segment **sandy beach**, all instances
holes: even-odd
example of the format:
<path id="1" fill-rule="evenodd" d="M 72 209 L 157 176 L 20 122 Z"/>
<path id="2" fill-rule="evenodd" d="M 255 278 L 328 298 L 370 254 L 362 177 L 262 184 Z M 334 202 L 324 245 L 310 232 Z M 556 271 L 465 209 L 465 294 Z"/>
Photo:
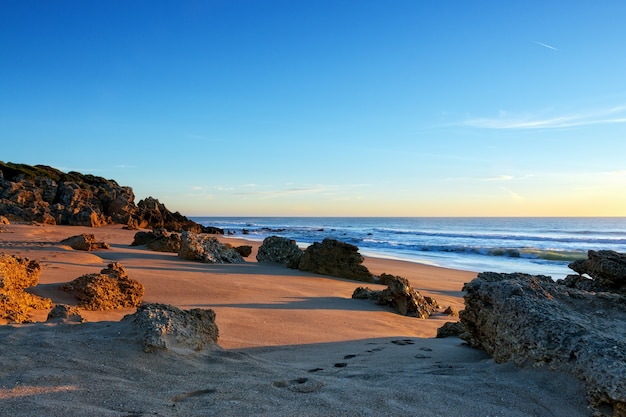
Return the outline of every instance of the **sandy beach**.
<path id="1" fill-rule="evenodd" d="M 44 324 L 48 310 L 33 313 L 34 324 L 0 326 L 0 407 L 3 415 L 22 416 L 44 415 L 49 416 L 299 416 L 590 416 L 582 385 L 569 375 L 542 369 L 518 369 L 510 364 L 497 364 L 483 352 L 469 348 L 458 338 L 435 339 L 437 328 L 454 319 L 441 313 L 427 320 L 401 316 L 389 309 L 367 301 L 350 299 L 354 290 L 363 283 L 313 274 L 255 261 L 258 243 L 230 237 L 219 238 L 236 246 L 244 243 L 254 247 L 245 264 L 217 265 L 180 260 L 176 254 L 154 252 L 142 247 L 130 247 L 135 232 L 116 226 L 96 228 L 10 224 L 1 226 L 0 251 L 37 260 L 43 265 L 40 283 L 30 291 L 59 303 L 76 305 L 76 300 L 58 287 L 86 273 L 97 273 L 110 262 L 121 262 L 130 277 L 145 285 L 144 301 L 170 304 L 183 309 L 213 308 L 220 334 L 217 347 L 201 352 L 142 352 L 140 340 L 119 320 L 134 309 L 100 312 L 83 311 L 86 324 Z M 436 299 L 440 305 L 463 309 L 462 285 L 476 277 L 476 272 L 461 271 L 386 259 L 366 258 L 365 265 L 376 275 L 383 272 L 406 277 L 418 291 Z M 88 232 L 111 245 L 111 249 L 84 253 L 58 244 L 61 239 Z"/>

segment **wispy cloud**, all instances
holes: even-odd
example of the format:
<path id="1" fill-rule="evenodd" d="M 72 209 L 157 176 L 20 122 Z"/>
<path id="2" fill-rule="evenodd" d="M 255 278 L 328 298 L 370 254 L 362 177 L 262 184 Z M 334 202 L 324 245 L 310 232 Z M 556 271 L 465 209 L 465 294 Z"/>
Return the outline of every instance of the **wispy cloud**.
<path id="1" fill-rule="evenodd" d="M 537 41 L 532 41 L 536 44 L 549 49 L 556 51 L 558 51 L 559 50 L 555 47 L 545 43 Z"/>
<path id="2" fill-rule="evenodd" d="M 485 180 L 488 181 L 509 181 L 514 179 L 514 177 L 510 175 L 501 175 L 499 176 L 486 178 Z"/>
<path id="3" fill-rule="evenodd" d="M 521 202 L 525 200 L 524 197 L 517 193 L 505 187 L 500 187 L 500 189 L 507 193 L 512 200 L 517 202 Z"/>
<path id="4" fill-rule="evenodd" d="M 462 125 L 475 128 L 486 129 L 551 129 L 576 127 L 593 125 L 612 124 L 619 124 L 626 123 L 626 106 L 618 106 L 610 108 L 594 111 L 586 111 L 549 117 L 542 115 L 511 116 L 506 112 L 500 111 L 498 117 L 490 118 L 476 118 L 465 120 Z"/>

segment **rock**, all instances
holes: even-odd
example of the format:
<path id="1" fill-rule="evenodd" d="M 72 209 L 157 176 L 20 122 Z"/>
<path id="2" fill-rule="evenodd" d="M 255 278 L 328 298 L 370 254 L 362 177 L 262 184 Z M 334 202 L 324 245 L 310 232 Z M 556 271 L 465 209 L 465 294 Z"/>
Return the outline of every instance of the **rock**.
<path id="1" fill-rule="evenodd" d="M 614 415 L 622 415 L 626 402 L 626 295 L 606 292 L 589 292 L 557 284 L 547 277 L 524 274 L 509 274 L 483 273 L 464 287 L 465 309 L 459 314 L 467 333 L 461 337 L 472 346 L 485 350 L 498 362 L 512 361 L 520 366 L 543 366 L 571 372 L 584 382 L 590 403 L 599 409 L 607 404 L 613 407 Z"/>
<path id="2" fill-rule="evenodd" d="M 242 257 L 246 258 L 250 256 L 252 252 L 252 246 L 248 245 L 243 245 L 239 246 L 232 248 L 239 253 Z"/>
<path id="3" fill-rule="evenodd" d="M 197 234 L 192 232 L 183 232 L 181 238 L 181 248 L 178 255 L 181 259 L 201 261 L 207 263 L 244 263 L 245 261 L 239 253 L 229 245 L 220 243 L 215 237 Z"/>
<path id="4" fill-rule="evenodd" d="M 4 216 L 0 216 L 0 225 L 6 225 L 10 224 L 10 223 L 9 219 Z"/>
<path id="5" fill-rule="evenodd" d="M 156 229 L 150 232 L 145 232 L 141 231 L 136 233 L 130 246 L 135 246 L 146 245 L 148 249 L 155 251 L 164 252 L 178 253 L 180 250 L 182 242 L 180 235 L 174 232 L 169 232 L 164 229 Z"/>
<path id="6" fill-rule="evenodd" d="M 48 314 L 46 322 L 51 323 L 83 323 L 87 320 L 81 315 L 80 311 L 77 307 L 73 307 L 63 304 L 58 304 Z"/>
<path id="7" fill-rule="evenodd" d="M 256 258 L 258 262 L 266 262 L 282 264 L 290 268 L 298 268 L 299 263 L 303 253 L 303 251 L 297 246 L 296 241 L 284 237 L 274 236 L 269 236 L 263 240 L 262 244 L 259 248 Z"/>
<path id="8" fill-rule="evenodd" d="M 162 350 L 188 350 L 199 351 L 208 346 L 215 345 L 218 339 L 218 328 L 215 322 L 215 312 L 210 309 L 203 309 L 181 310 L 173 306 L 162 304 L 146 304 L 139 307 L 136 313 L 124 317 L 122 321 L 132 324 L 142 334 L 143 348 L 146 353 Z"/>
<path id="9" fill-rule="evenodd" d="M 574 261 L 567 266 L 581 275 L 587 274 L 602 288 L 609 291 L 626 293 L 626 254 L 608 250 L 603 250 L 599 251 L 589 250 L 587 259 Z"/>
<path id="10" fill-rule="evenodd" d="M 119 263 L 111 263 L 98 274 L 86 274 L 62 286 L 62 290 L 73 294 L 79 301 L 80 306 L 87 310 L 110 310 L 140 306 L 144 292 L 144 288 L 142 284 L 135 280 L 129 278 L 124 269 Z"/>
<path id="11" fill-rule="evenodd" d="M 377 290 L 373 290 L 367 287 L 358 287 L 352 294 L 352 299 L 369 299 L 374 300 L 377 304 L 390 306 L 396 310 L 401 315 L 423 318 L 427 318 L 439 309 L 438 303 L 432 298 L 423 296 L 411 286 L 407 279 L 402 277 L 385 274 L 388 287 L 381 291 Z"/>
<path id="12" fill-rule="evenodd" d="M 362 264 L 363 258 L 358 251 L 358 247 L 353 245 L 332 239 L 326 238 L 322 243 L 316 242 L 305 250 L 300 260 L 299 269 L 304 271 L 367 282 L 374 282 L 373 276 L 366 267 Z"/>
<path id="13" fill-rule="evenodd" d="M 1 253 L 0 254 L 0 319 L 5 319 L 11 322 L 20 323 L 30 321 L 29 312 L 34 309 L 45 309 L 51 307 L 51 300 L 33 295 L 25 291 L 25 289 L 37 285 L 41 271 L 41 266 L 37 261 Z"/>
<path id="14" fill-rule="evenodd" d="M 94 234 L 82 234 L 67 238 L 59 242 L 60 244 L 69 246 L 76 250 L 90 251 L 94 250 L 103 249 L 109 249 L 110 247 L 108 243 L 102 242 L 97 241 Z"/>
<path id="15" fill-rule="evenodd" d="M 465 333 L 465 329 L 462 323 L 458 322 L 446 322 L 443 326 L 438 329 L 437 330 L 436 338 L 459 337 Z"/>
<path id="16" fill-rule="evenodd" d="M 188 219 L 184 216 L 177 212 L 171 213 L 157 198 L 149 197 L 139 201 L 134 218 L 136 218 L 140 228 L 149 228 L 158 229 L 160 228 L 172 231 L 191 231 L 199 234 L 202 230 L 202 226 Z"/>
<path id="17" fill-rule="evenodd" d="M 448 306 L 443 312 L 443 314 L 448 315 L 453 317 L 457 317 L 459 316 L 459 312 L 453 307 L 452 306 Z"/>
<path id="18" fill-rule="evenodd" d="M 224 235 L 224 229 L 219 228 L 211 226 L 201 226 L 201 233 L 210 234 L 217 234 Z"/>

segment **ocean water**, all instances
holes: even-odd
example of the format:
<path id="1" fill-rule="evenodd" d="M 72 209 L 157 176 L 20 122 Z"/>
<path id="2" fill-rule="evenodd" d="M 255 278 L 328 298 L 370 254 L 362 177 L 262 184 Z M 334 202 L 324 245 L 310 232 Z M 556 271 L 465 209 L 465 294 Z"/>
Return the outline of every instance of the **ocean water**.
<path id="1" fill-rule="evenodd" d="M 237 237 L 260 241 L 269 236 L 275 235 L 293 239 L 303 248 L 315 242 L 321 242 L 325 237 L 357 245 L 361 254 L 366 255 L 472 271 L 517 272 L 548 275 L 555 279 L 560 279 L 573 272 L 567 266 L 572 260 L 585 258 L 588 250 L 613 250 L 626 253 L 626 217 L 606 218 L 449 218 L 330 217 L 196 217 L 192 220 L 204 225 L 223 228 Z"/>

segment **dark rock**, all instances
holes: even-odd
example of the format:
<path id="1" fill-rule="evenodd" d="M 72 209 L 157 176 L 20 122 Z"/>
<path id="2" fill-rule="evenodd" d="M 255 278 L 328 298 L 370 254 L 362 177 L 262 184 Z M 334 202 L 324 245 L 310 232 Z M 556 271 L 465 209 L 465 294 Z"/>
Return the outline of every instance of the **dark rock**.
<path id="1" fill-rule="evenodd" d="M 353 245 L 332 239 L 326 238 L 322 243 L 316 242 L 305 250 L 300 260 L 299 269 L 304 271 L 367 282 L 374 282 L 373 276 L 366 267 L 362 264 L 363 258 L 358 251 L 358 247 Z"/>
<path id="2" fill-rule="evenodd" d="M 452 306 L 448 306 L 443 312 L 443 314 L 454 317 L 458 317 L 459 316 L 459 312 L 453 307 Z"/>
<path id="3" fill-rule="evenodd" d="M 73 294 L 78 300 L 81 307 L 87 310 L 108 310 L 126 308 L 140 306 L 144 292 L 144 288 L 142 284 L 128 277 L 124 268 L 118 263 L 111 263 L 98 274 L 86 274 L 62 286 L 62 290 Z"/>
<path id="4" fill-rule="evenodd" d="M 154 231 L 148 232 L 141 231 L 136 233 L 130 246 L 135 246 L 146 245 L 148 249 L 155 251 L 164 252 L 178 253 L 180 250 L 182 242 L 180 235 L 174 232 L 169 232 L 164 229 L 155 229 Z"/>
<path id="5" fill-rule="evenodd" d="M 232 248 L 239 253 L 242 257 L 246 258 L 250 256 L 252 252 L 252 246 L 248 245 L 243 245 L 239 246 Z"/>
<path id="6" fill-rule="evenodd" d="M 211 226 L 201 226 L 201 233 L 210 234 L 217 234 L 224 235 L 224 229 L 219 228 Z"/>
<path id="7" fill-rule="evenodd" d="M 382 290 L 373 290 L 368 287 L 359 287 L 355 289 L 352 295 L 352 299 L 367 299 L 377 301 L 379 300 L 382 292 Z"/>
<path id="8" fill-rule="evenodd" d="M 596 281 L 598 285 L 609 291 L 620 292 L 626 293 L 626 254 L 608 250 L 597 251 L 591 250 L 588 253 L 588 258 L 584 260 L 578 260 L 569 264 L 569 267 L 580 275 L 587 274 Z"/>
<path id="9" fill-rule="evenodd" d="M 9 218 L 8 220 L 5 216 L 0 216 L 0 225 L 6 225 L 10 224 Z"/>
<path id="10" fill-rule="evenodd" d="M 443 326 L 437 329 L 437 333 L 436 337 L 439 338 L 455 337 L 459 337 L 465 333 L 465 329 L 462 323 L 458 322 L 446 322 Z"/>
<path id="11" fill-rule="evenodd" d="M 76 250 L 90 251 L 94 250 L 105 249 L 109 249 L 110 247 L 108 243 L 102 242 L 97 241 L 94 234 L 80 234 L 82 235 L 73 236 L 65 239 L 58 243 L 63 245 L 67 245 L 71 247 Z"/>
<path id="12" fill-rule="evenodd" d="M 122 321 L 133 325 L 142 335 L 144 351 L 148 353 L 158 350 L 188 350 L 199 351 L 208 346 L 215 345 L 218 339 L 218 328 L 215 322 L 215 312 L 210 309 L 203 309 L 181 310 L 173 306 L 162 304 L 146 304 L 139 307 L 136 313 L 124 317 Z"/>
<path id="13" fill-rule="evenodd" d="M 134 216 L 138 223 L 139 228 L 151 228 L 156 229 L 160 228 L 172 231 L 190 231 L 199 234 L 202 230 L 202 226 L 188 219 L 184 216 L 177 212 L 171 213 L 157 198 L 149 197 L 138 202 L 136 212 Z"/>
<path id="14" fill-rule="evenodd" d="M 245 263 L 244 259 L 232 246 L 219 242 L 215 237 L 197 234 L 192 232 L 183 232 L 181 238 L 181 248 L 178 255 L 181 259 L 201 261 L 207 263 Z"/>
<path id="15" fill-rule="evenodd" d="M 270 236 L 265 238 L 257 253 L 256 258 L 258 262 L 266 262 L 279 263 L 291 268 L 298 268 L 299 263 L 303 253 L 303 251 L 297 246 L 296 241 L 284 237 Z"/>
<path id="16" fill-rule="evenodd" d="M 30 321 L 29 313 L 34 309 L 45 309 L 51 307 L 51 300 L 33 295 L 25 291 L 25 289 L 37 285 L 41 271 L 41 266 L 37 261 L 6 254 L 0 252 L 0 319 L 5 319 L 11 322 L 20 323 Z"/>
<path id="17" fill-rule="evenodd" d="M 80 311 L 77 307 L 73 307 L 66 305 L 62 304 L 58 304 L 48 314 L 46 322 L 51 323 L 83 323 L 87 320 L 81 315 Z"/>
<path id="18" fill-rule="evenodd" d="M 606 292 L 588 292 L 557 284 L 543 277 L 524 274 L 482 274 L 464 286 L 465 309 L 460 312 L 460 318 L 467 332 L 461 337 L 472 346 L 485 350 L 498 362 L 511 361 L 519 365 L 543 366 L 572 372 L 586 384 L 589 402 L 599 408 L 608 403 L 618 415 L 626 405 L 626 309 L 626 295 Z"/>

